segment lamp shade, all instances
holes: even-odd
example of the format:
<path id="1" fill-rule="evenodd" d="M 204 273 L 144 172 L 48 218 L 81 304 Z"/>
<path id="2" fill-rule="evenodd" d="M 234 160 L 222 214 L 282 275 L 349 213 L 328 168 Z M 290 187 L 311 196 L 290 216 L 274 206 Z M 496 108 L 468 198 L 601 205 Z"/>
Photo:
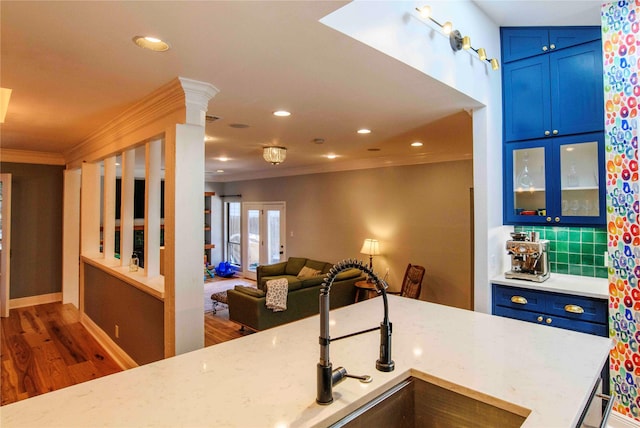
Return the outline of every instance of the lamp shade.
<path id="1" fill-rule="evenodd" d="M 374 239 L 365 239 L 362 247 L 360 253 L 372 256 L 374 255 L 378 255 L 380 254 L 378 241 Z"/>
<path id="2" fill-rule="evenodd" d="M 279 146 L 268 146 L 263 148 L 263 157 L 266 161 L 276 165 L 284 161 L 286 157 L 286 148 Z"/>

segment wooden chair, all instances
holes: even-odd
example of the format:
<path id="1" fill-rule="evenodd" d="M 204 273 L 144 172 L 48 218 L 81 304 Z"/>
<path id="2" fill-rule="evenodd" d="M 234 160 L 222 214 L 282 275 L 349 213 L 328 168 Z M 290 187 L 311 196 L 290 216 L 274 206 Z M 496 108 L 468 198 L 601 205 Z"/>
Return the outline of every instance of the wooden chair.
<path id="1" fill-rule="evenodd" d="M 425 269 L 423 266 L 408 264 L 401 287 L 400 296 L 409 298 L 418 299 L 420 295 L 422 282 L 425 274 Z"/>

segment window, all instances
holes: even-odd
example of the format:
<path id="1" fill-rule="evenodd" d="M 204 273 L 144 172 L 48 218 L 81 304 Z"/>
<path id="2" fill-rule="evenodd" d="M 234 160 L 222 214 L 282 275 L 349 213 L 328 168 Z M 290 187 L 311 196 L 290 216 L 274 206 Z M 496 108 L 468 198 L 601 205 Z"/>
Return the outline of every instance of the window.
<path id="1" fill-rule="evenodd" d="M 225 224 L 226 222 L 226 235 L 227 239 L 226 246 L 226 258 L 229 262 L 231 264 L 235 266 L 241 266 L 241 202 L 227 202 Z"/>

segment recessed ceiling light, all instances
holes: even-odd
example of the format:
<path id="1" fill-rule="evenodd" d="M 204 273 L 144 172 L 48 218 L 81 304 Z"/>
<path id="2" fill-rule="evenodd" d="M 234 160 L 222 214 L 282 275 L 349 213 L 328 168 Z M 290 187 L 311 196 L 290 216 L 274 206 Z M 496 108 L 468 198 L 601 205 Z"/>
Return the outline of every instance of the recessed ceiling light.
<path id="1" fill-rule="evenodd" d="M 135 36 L 132 40 L 137 46 L 154 51 L 159 52 L 163 52 L 169 50 L 170 47 L 169 44 L 157 38 L 149 36 Z"/>
<path id="2" fill-rule="evenodd" d="M 216 170 L 216 173 L 224 173 L 224 170 L 220 169 Z"/>
<path id="3" fill-rule="evenodd" d="M 218 158 L 219 161 L 224 162 L 228 161 L 230 159 L 226 158 L 228 157 L 222 156 Z"/>
<path id="4" fill-rule="evenodd" d="M 413 147 L 419 147 L 423 146 L 423 143 L 418 141 L 414 141 L 416 142 L 412 142 L 411 145 Z"/>
<path id="5" fill-rule="evenodd" d="M 291 115 L 292 114 L 288 111 L 283 110 L 279 110 L 274 112 L 273 111 L 273 115 L 280 117 L 287 117 Z"/>
<path id="6" fill-rule="evenodd" d="M 371 132 L 371 130 L 364 128 L 357 130 L 358 135 L 359 134 L 370 134 Z"/>
<path id="7" fill-rule="evenodd" d="M 330 153 L 332 154 L 328 154 L 325 156 L 329 159 L 334 159 L 338 157 L 336 154 Z"/>

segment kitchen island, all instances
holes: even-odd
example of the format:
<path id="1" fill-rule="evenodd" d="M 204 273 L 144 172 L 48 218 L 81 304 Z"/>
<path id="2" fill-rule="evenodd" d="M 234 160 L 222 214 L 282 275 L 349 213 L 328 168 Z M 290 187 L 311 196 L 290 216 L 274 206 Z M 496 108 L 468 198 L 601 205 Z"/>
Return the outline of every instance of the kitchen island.
<path id="1" fill-rule="evenodd" d="M 552 329 L 529 323 L 389 295 L 389 316 L 393 325 L 392 348 L 395 370 L 388 373 L 376 372 L 375 364 L 379 351 L 379 332 L 372 332 L 331 343 L 331 360 L 334 367 L 343 366 L 352 374 L 373 376 L 373 382 L 366 384 L 348 378 L 333 388 L 334 403 L 324 406 L 316 404 L 316 367 L 319 357 L 319 320 L 316 316 L 234 340 L 8 405 L 0 408 L 0 426 L 5 427 L 86 427 L 97 426 L 120 427 L 193 427 L 211 426 L 234 427 L 322 427 L 336 421 L 409 376 L 421 377 L 448 387 L 454 387 L 476 397 L 483 397 L 525 413 L 524 427 L 571 427 L 575 425 L 605 362 L 611 343 L 610 339 L 559 329 Z M 380 325 L 383 311 L 382 299 L 376 298 L 331 311 L 331 336 L 335 337 Z"/>

